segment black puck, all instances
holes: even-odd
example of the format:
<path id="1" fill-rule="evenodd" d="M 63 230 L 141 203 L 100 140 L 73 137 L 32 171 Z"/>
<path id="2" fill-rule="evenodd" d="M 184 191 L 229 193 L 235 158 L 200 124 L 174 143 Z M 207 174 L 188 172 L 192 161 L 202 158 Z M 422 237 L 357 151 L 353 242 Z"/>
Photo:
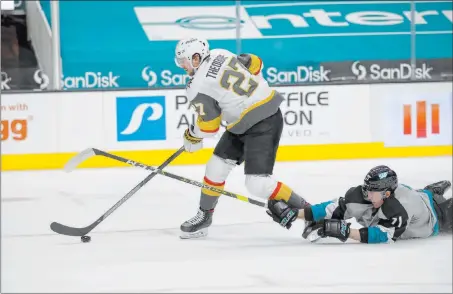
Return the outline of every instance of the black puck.
<path id="1" fill-rule="evenodd" d="M 91 237 L 89 236 L 83 236 L 82 235 L 81 240 L 83 243 L 87 243 L 91 241 Z"/>

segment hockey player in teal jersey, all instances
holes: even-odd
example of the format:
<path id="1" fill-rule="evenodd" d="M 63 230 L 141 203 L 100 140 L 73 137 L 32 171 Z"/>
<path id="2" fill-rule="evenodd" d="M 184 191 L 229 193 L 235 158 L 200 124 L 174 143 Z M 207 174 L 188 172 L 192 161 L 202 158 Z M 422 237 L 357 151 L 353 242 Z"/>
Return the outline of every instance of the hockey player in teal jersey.
<path id="1" fill-rule="evenodd" d="M 443 233 L 452 233 L 453 198 L 446 200 L 443 195 L 451 186 L 451 181 L 442 181 L 428 185 L 423 189 L 414 189 L 406 185 L 399 183 L 396 172 L 388 167 L 381 165 L 370 170 L 366 176 L 363 184 L 349 189 L 344 196 L 336 200 L 324 202 L 301 209 L 292 207 L 282 200 L 269 200 L 267 213 L 279 224 L 289 229 L 293 221 L 304 218 L 307 224 L 303 234 L 304 238 L 308 237 L 311 241 L 327 237 L 333 237 L 345 242 L 348 238 L 364 243 L 390 243 L 400 239 L 425 238 Z M 347 219 L 355 218 L 362 228 L 358 229 L 351 229 Z"/>

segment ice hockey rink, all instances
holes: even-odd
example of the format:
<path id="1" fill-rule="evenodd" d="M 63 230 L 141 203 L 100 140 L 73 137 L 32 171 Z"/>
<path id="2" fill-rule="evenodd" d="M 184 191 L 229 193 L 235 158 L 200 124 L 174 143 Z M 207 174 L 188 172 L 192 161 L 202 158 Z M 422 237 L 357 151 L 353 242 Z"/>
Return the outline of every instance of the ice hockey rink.
<path id="1" fill-rule="evenodd" d="M 204 239 L 184 240 L 179 239 L 179 225 L 196 213 L 199 197 L 199 188 L 158 175 L 89 234 L 92 238 L 91 243 L 81 243 L 80 238 L 57 235 L 48 228 L 52 221 L 79 227 L 89 225 L 145 177 L 148 172 L 135 168 L 111 168 L 107 169 L 80 169 L 68 174 L 62 171 L 2 172 L 1 208 L 2 220 L 2 292 L 148 292 L 366 292 L 452 292 L 452 236 L 439 236 L 421 240 L 399 241 L 393 244 L 372 245 L 326 239 L 319 243 L 310 243 L 301 237 L 303 222 L 295 223 L 290 230 L 284 229 L 272 221 L 262 208 L 224 196 L 220 199 L 208 237 Z M 386 164 L 396 170 L 402 183 L 421 188 L 434 181 L 452 179 L 452 157 L 338 161 L 278 162 L 273 174 L 314 203 L 342 196 L 350 186 L 360 184 L 367 171 L 375 165 Z M 244 185 L 243 167 L 237 167 L 229 177 L 224 189 L 249 196 Z M 171 166 L 166 170 L 200 181 L 204 174 L 204 165 L 194 166 Z M 446 195 L 448 199 L 452 194 L 451 190 Z"/>

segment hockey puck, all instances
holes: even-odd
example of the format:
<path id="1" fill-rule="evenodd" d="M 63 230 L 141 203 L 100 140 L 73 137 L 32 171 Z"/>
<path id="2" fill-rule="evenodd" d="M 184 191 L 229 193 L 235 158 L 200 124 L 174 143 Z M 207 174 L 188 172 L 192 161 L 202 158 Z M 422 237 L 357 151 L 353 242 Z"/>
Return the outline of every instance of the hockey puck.
<path id="1" fill-rule="evenodd" d="M 82 235 L 81 240 L 83 243 L 87 243 L 91 241 L 91 237 L 89 236 L 83 236 Z"/>

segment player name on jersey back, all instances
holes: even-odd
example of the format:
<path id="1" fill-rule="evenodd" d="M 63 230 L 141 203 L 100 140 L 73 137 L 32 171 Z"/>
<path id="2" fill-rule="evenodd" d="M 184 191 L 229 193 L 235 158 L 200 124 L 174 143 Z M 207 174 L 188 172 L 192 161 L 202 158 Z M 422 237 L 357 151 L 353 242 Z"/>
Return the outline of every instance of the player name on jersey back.
<path id="1" fill-rule="evenodd" d="M 216 79 L 219 72 L 223 64 L 227 59 L 227 57 L 223 55 L 217 55 L 212 62 L 206 74 L 206 77 L 208 77 Z"/>

